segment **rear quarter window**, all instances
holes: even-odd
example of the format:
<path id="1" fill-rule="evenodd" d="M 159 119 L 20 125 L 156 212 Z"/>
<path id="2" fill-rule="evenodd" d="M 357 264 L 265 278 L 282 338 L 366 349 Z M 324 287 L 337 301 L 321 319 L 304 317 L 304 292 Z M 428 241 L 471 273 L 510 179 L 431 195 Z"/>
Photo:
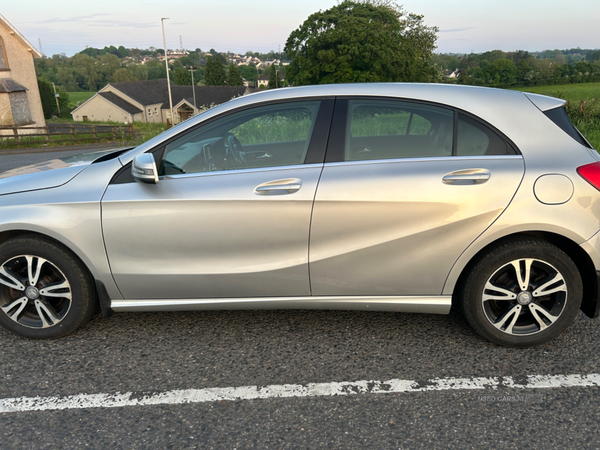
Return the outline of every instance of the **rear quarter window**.
<path id="1" fill-rule="evenodd" d="M 463 114 L 459 114 L 458 118 L 457 131 L 456 154 L 458 156 L 504 155 L 516 155 L 515 150 L 500 136 L 484 124 Z"/>
<path id="2" fill-rule="evenodd" d="M 572 123 L 567 114 L 565 107 L 560 107 L 545 111 L 544 110 L 544 114 L 566 133 L 579 143 L 584 146 L 589 148 L 593 148 L 586 140 Z"/>

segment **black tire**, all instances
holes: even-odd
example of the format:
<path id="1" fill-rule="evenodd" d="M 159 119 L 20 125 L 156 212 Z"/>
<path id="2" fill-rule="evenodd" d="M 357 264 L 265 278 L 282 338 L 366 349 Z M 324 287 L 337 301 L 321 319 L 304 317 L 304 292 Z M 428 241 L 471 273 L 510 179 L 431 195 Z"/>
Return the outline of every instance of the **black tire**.
<path id="1" fill-rule="evenodd" d="M 46 238 L 30 235 L 22 235 L 9 240 L 0 245 L 0 324 L 13 333 L 31 339 L 50 339 L 62 337 L 74 331 L 89 321 L 94 313 L 96 302 L 95 292 L 91 276 L 81 261 L 66 248 Z"/>
<path id="2" fill-rule="evenodd" d="M 580 274 L 576 266 L 566 253 L 548 242 L 531 238 L 524 238 L 505 242 L 489 250 L 478 259 L 471 268 L 459 293 L 459 300 L 462 312 L 469 324 L 484 338 L 501 345 L 515 347 L 525 347 L 543 344 L 560 335 L 572 322 L 576 316 L 581 305 L 583 288 Z"/>

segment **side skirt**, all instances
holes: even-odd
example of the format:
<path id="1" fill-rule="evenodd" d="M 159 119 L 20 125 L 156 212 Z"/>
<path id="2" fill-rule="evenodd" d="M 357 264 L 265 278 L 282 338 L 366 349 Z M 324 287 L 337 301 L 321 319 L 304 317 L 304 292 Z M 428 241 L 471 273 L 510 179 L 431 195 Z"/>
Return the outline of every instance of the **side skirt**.
<path id="1" fill-rule="evenodd" d="M 111 300 L 111 309 L 117 312 L 150 311 L 181 311 L 204 310 L 250 310 L 273 309 L 311 309 L 334 310 L 356 310 L 389 311 L 415 313 L 448 314 L 451 306 L 451 296 L 436 296 L 428 297 L 422 296 L 404 297 L 382 296 L 324 296 L 320 297 L 277 297 L 253 298 L 184 299 L 118 300 Z"/>

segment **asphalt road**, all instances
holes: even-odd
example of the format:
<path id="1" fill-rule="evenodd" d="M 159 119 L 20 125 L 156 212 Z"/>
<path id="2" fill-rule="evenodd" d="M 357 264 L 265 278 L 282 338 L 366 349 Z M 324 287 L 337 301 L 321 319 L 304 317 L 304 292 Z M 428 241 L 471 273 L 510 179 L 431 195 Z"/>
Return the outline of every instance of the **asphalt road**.
<path id="1" fill-rule="evenodd" d="M 100 145 L 96 144 L 76 147 L 70 147 L 65 150 L 58 151 L 47 149 L 43 149 L 0 151 L 0 173 L 9 170 L 24 166 L 54 159 L 61 158 L 108 148 L 117 147 L 121 147 L 120 143 L 112 143 L 107 145 Z"/>
<path id="2" fill-rule="evenodd" d="M 518 382 L 528 375 L 589 374 L 600 372 L 600 322 L 580 316 L 566 333 L 547 345 L 531 349 L 507 349 L 489 343 L 476 336 L 459 315 L 435 316 L 388 313 L 309 311 L 249 311 L 243 312 L 221 312 L 117 314 L 110 319 L 97 318 L 73 335 L 56 341 L 28 341 L 0 329 L 0 399 L 19 397 L 43 397 L 128 392 L 140 397 L 172 390 L 337 382 L 359 380 L 388 380 L 394 378 L 424 381 L 452 377 L 511 377 Z M 514 401 L 515 390 L 504 387 L 483 392 L 465 389 L 438 391 L 224 401 L 185 404 L 0 413 L 0 449 L 78 449 L 82 448 L 147 449 L 205 448 L 209 449 L 418 448 L 600 448 L 599 418 L 600 388 L 596 387 L 562 387 L 542 390 L 522 389 L 516 394 L 537 394 L 538 402 Z"/>

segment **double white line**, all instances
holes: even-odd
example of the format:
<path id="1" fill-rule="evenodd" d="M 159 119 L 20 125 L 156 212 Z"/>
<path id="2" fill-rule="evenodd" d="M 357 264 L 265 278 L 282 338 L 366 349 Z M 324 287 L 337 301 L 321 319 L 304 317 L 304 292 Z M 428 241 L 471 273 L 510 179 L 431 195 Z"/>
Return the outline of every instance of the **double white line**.
<path id="1" fill-rule="evenodd" d="M 523 383 L 516 382 L 512 377 L 466 378 L 439 378 L 421 382 L 413 380 L 392 379 L 385 381 L 369 381 L 365 380 L 348 382 L 314 383 L 303 385 L 293 384 L 176 390 L 151 394 L 120 393 L 80 394 L 62 397 L 25 397 L 0 399 L 0 413 L 92 408 L 110 408 L 130 406 L 169 405 L 223 401 L 233 401 L 278 398 L 320 397 L 374 394 L 407 393 L 435 391 L 463 390 L 496 391 L 500 388 L 508 395 L 516 390 L 529 389 L 541 389 L 575 387 L 600 387 L 600 373 L 587 375 L 528 375 Z"/>

